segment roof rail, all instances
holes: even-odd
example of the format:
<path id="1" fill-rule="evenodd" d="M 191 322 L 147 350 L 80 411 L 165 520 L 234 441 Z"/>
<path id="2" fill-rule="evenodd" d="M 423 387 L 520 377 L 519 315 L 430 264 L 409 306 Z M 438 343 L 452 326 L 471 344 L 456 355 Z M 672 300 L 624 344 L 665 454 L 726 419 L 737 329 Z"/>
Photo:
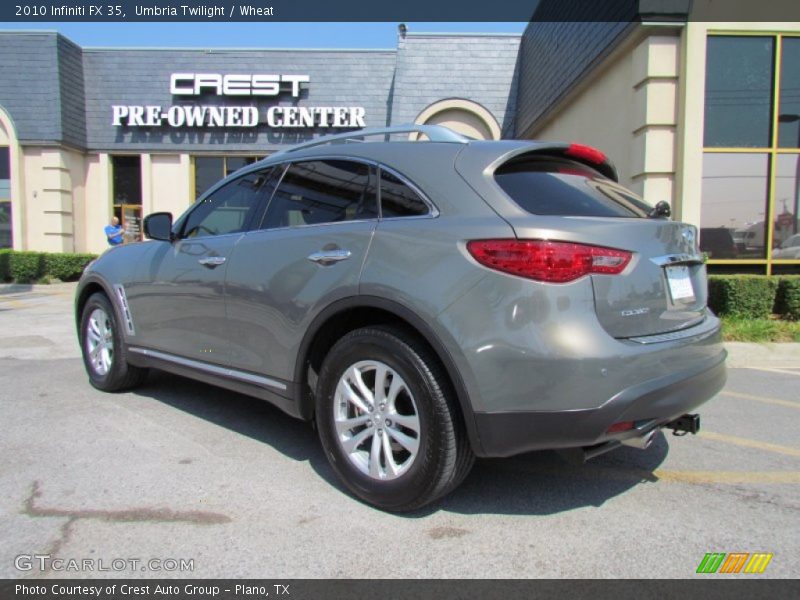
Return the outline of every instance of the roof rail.
<path id="1" fill-rule="evenodd" d="M 425 135 L 429 141 L 438 142 L 467 143 L 470 139 L 446 127 L 438 125 L 419 125 L 410 124 L 381 128 L 368 128 L 345 133 L 326 136 L 307 142 L 299 144 L 270 155 L 275 156 L 313 147 L 328 144 L 355 142 L 364 142 L 364 138 L 382 135 L 386 138 L 382 141 L 390 141 L 389 136 L 394 134 L 409 133 L 415 133 L 419 135 Z"/>

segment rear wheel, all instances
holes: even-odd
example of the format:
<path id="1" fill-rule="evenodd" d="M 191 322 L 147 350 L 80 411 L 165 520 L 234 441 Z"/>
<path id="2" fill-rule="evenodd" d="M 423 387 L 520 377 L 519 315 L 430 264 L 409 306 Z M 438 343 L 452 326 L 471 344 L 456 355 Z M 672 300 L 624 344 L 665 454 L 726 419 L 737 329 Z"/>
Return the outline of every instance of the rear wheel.
<path id="1" fill-rule="evenodd" d="M 322 444 L 333 468 L 348 488 L 362 500 L 386 510 L 405 511 L 420 508 L 454 489 L 468 473 L 474 460 L 446 374 L 426 345 L 400 329 L 392 327 L 369 327 L 349 332 L 333 346 L 322 365 L 317 390 L 316 418 Z"/>
<path id="2" fill-rule="evenodd" d="M 122 334 L 119 327 L 115 313 L 107 297 L 101 293 L 94 293 L 87 301 L 83 309 L 80 327 L 80 343 L 85 367 L 91 383 L 95 388 L 110 392 L 120 391 L 133 388 L 142 383 L 148 370 L 129 365 L 126 360 Z"/>

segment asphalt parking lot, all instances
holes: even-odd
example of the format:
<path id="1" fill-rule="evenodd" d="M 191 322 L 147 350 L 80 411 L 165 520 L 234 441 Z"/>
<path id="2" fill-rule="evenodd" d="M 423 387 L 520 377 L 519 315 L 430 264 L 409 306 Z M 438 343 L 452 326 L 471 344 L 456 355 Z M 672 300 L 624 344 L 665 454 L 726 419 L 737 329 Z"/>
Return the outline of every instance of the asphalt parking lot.
<path id="1" fill-rule="evenodd" d="M 71 311 L 74 283 L 49 286 L 3 286 L 0 290 L 0 540 L 0 577 L 280 577 L 285 578 L 488 577 L 693 577 L 706 552 L 766 552 L 774 555 L 763 574 L 730 577 L 797 577 L 800 548 L 800 363 L 798 351 L 737 346 L 726 389 L 702 410 L 702 434 L 680 438 L 661 434 L 647 452 L 627 448 L 599 457 L 583 467 L 568 466 L 553 452 L 541 452 L 503 460 L 481 460 L 458 491 L 424 512 L 403 516 L 381 513 L 354 500 L 340 487 L 324 458 L 312 429 L 259 401 L 166 374 L 152 373 L 146 385 L 133 393 L 106 395 L 89 387 L 80 358 Z M 32 555 L 93 561 L 95 571 L 67 572 L 42 566 Z M 150 558 L 176 570 L 141 570 Z M 122 570 L 97 571 L 101 564 L 107 568 L 124 565 Z"/>

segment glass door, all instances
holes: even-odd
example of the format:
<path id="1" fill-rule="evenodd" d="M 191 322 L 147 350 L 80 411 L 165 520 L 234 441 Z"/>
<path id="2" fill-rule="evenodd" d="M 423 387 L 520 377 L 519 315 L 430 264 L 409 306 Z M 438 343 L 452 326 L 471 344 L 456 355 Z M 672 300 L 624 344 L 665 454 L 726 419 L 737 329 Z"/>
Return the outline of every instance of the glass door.
<path id="1" fill-rule="evenodd" d="M 143 239 L 142 232 L 142 207 L 139 205 L 121 205 L 121 223 L 123 228 L 125 243 L 139 241 Z"/>
<path id="2" fill-rule="evenodd" d="M 113 201 L 114 215 L 119 219 L 124 231 L 124 242 L 128 243 L 142 240 L 142 205 L 141 178 L 141 156 L 112 156 Z"/>

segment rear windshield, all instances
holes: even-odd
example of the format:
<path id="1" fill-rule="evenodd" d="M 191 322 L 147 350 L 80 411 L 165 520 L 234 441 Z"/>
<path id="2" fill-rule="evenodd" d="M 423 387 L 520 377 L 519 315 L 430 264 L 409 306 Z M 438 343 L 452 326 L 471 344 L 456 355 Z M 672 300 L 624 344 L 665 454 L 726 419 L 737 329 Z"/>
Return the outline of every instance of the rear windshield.
<path id="1" fill-rule="evenodd" d="M 566 159 L 546 157 L 525 157 L 504 163 L 495 173 L 496 181 L 515 203 L 531 214 L 542 215 L 645 218 L 651 207 L 635 194 L 584 164 Z"/>

